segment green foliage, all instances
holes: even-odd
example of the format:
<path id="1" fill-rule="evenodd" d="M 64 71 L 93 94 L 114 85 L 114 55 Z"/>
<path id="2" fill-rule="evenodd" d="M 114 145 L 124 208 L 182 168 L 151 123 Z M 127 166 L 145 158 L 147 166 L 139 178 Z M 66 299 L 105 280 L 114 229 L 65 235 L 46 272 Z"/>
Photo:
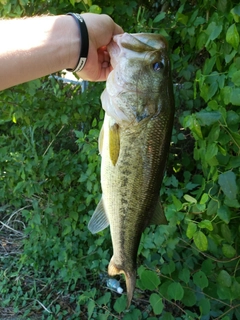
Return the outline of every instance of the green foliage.
<path id="1" fill-rule="evenodd" d="M 81 93 L 80 87 L 61 83 L 51 78 L 38 80 L 0 92 L 1 117 L 0 124 L 0 177 L 1 221 L 15 232 L 16 240 L 13 247 L 19 250 L 18 240 L 20 235 L 23 250 L 18 256 L 1 254 L 0 277 L 0 314 L 8 308 L 27 319 L 31 313 L 41 314 L 42 319 L 148 319 L 152 320 L 189 319 L 240 319 L 240 218 L 239 214 L 240 160 L 240 135 L 239 131 L 240 111 L 240 60 L 239 56 L 240 4 L 235 0 L 189 1 L 184 0 L 165 2 L 156 0 L 135 2 L 109 1 L 8 1 L 2 0 L 1 16 L 14 17 L 46 13 L 61 14 L 70 11 L 86 11 L 109 14 L 128 32 L 159 32 L 168 38 L 170 48 L 176 107 L 176 114 L 168 165 L 161 191 L 161 195 L 169 225 L 147 228 L 142 237 L 139 249 L 137 285 L 130 311 L 125 311 L 127 297 L 108 290 L 101 274 L 105 272 L 112 252 L 109 230 L 93 236 L 87 231 L 87 224 L 100 196 L 99 159 L 97 141 L 103 118 L 99 98 L 104 85 L 90 85 L 85 93 Z M 6 240 L 4 231 L 0 236 L 6 253 L 10 242 Z"/>

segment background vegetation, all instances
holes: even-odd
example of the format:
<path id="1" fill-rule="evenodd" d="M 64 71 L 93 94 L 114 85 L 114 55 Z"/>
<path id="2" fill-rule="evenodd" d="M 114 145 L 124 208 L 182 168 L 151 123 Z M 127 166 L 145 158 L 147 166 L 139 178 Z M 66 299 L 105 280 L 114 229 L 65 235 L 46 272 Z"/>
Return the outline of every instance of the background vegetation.
<path id="1" fill-rule="evenodd" d="M 168 165 L 161 192 L 169 226 L 149 227 L 143 235 L 139 249 L 137 286 L 130 310 L 125 312 L 126 297 L 110 291 L 106 286 L 106 270 L 112 251 L 109 229 L 93 236 L 87 229 L 87 224 L 100 197 L 99 170 L 100 158 L 98 154 L 97 141 L 103 117 L 99 98 L 105 84 L 91 84 L 83 94 L 79 85 L 65 84 L 48 77 L 0 92 L 0 319 L 13 315 L 19 319 L 32 319 L 37 316 L 41 319 L 135 319 L 163 320 L 180 319 L 240 319 L 240 205 L 239 201 L 240 173 L 240 135 L 239 131 L 240 111 L 240 49 L 239 44 L 240 22 L 240 1 L 227 0 L 173 1 L 149 0 L 136 1 L 60 0 L 45 1 L 39 0 L 0 0 L 0 13 L 2 17 L 16 17 L 43 14 L 63 14 L 70 11 L 108 13 L 129 33 L 142 32 L 160 33 L 167 37 L 170 46 L 176 107 L 176 114 Z"/>

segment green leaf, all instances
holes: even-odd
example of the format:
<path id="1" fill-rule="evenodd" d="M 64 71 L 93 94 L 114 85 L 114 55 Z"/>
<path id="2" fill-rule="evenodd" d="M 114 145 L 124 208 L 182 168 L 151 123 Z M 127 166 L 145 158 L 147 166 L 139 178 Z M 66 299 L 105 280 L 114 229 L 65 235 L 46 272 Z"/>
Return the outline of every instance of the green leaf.
<path id="1" fill-rule="evenodd" d="M 178 200 L 176 196 L 172 194 L 172 199 L 175 206 L 178 212 L 179 211 L 182 209 L 183 205 L 179 199 Z"/>
<path id="2" fill-rule="evenodd" d="M 215 40 L 220 34 L 222 30 L 222 24 L 218 25 L 217 26 L 216 22 L 211 22 L 208 26 L 206 30 L 206 32 L 209 36 L 209 38 L 206 44 L 206 46 L 207 46 L 210 40 Z"/>
<path id="3" fill-rule="evenodd" d="M 203 194 L 200 200 L 200 204 L 204 204 L 208 201 L 209 197 L 207 193 L 203 193 Z"/>
<path id="4" fill-rule="evenodd" d="M 231 214 L 231 213 L 227 206 L 223 205 L 222 206 L 221 205 L 219 209 L 218 207 L 217 213 L 219 218 L 223 221 L 228 224 L 230 222 Z"/>
<path id="5" fill-rule="evenodd" d="M 67 124 L 68 122 L 68 116 L 67 115 L 63 115 L 62 114 L 61 119 L 62 124 Z"/>
<path id="6" fill-rule="evenodd" d="M 166 14 L 165 12 L 162 12 L 156 16 L 153 21 L 153 23 L 157 23 L 164 19 Z"/>
<path id="7" fill-rule="evenodd" d="M 240 88 L 233 88 L 230 95 L 230 101 L 233 105 L 240 106 Z"/>
<path id="8" fill-rule="evenodd" d="M 189 269 L 188 269 L 184 267 L 185 268 L 182 268 L 179 272 L 179 276 L 178 274 L 179 279 L 185 282 L 186 284 L 189 283 L 190 277 L 190 273 Z"/>
<path id="9" fill-rule="evenodd" d="M 33 215 L 33 217 L 32 222 L 36 225 L 40 225 L 41 223 L 41 218 L 40 214 L 36 213 Z"/>
<path id="10" fill-rule="evenodd" d="M 117 299 L 113 306 L 114 310 L 119 313 L 123 312 L 126 308 L 127 304 L 127 296 L 125 295 L 120 296 L 122 297 L 117 298 Z"/>
<path id="11" fill-rule="evenodd" d="M 215 215 L 217 213 L 218 207 L 218 202 L 215 200 L 211 199 L 209 203 L 208 202 L 207 211 L 207 215 L 210 216 Z"/>
<path id="12" fill-rule="evenodd" d="M 208 143 L 205 154 L 205 158 L 207 162 L 213 158 L 213 157 L 217 155 L 218 151 L 218 147 L 216 143 L 210 143 L 209 145 Z"/>
<path id="13" fill-rule="evenodd" d="M 197 203 L 197 200 L 191 196 L 187 194 L 185 194 L 184 197 L 185 200 L 190 203 L 195 204 Z"/>
<path id="14" fill-rule="evenodd" d="M 141 275 L 141 279 L 140 277 L 143 287 L 144 285 L 145 289 L 152 290 L 156 289 L 160 283 L 160 279 L 158 275 L 154 272 L 150 270 L 144 270 Z"/>
<path id="15" fill-rule="evenodd" d="M 206 274 L 210 274 L 214 268 L 215 266 L 212 261 L 213 260 L 207 259 L 205 260 L 204 260 L 202 264 L 201 271 L 202 271 Z"/>
<path id="16" fill-rule="evenodd" d="M 239 42 L 239 34 L 236 26 L 235 23 L 231 25 L 228 29 L 226 35 L 226 41 L 236 50 L 238 50 Z"/>
<path id="17" fill-rule="evenodd" d="M 195 234 L 197 230 L 197 226 L 196 223 L 190 221 L 188 224 L 188 225 L 187 229 L 186 234 L 189 239 L 192 239 L 193 235 Z"/>
<path id="18" fill-rule="evenodd" d="M 192 306 L 196 305 L 196 296 L 195 292 L 187 287 L 185 287 L 184 290 L 184 296 L 181 301 L 184 305 L 188 307 L 192 307 Z"/>
<path id="19" fill-rule="evenodd" d="M 96 301 L 98 305 L 105 305 L 109 302 L 111 297 L 111 293 L 110 292 L 106 292 L 105 294 L 98 299 L 96 300 L 98 301 Z"/>
<path id="20" fill-rule="evenodd" d="M 163 305 L 161 296 L 159 295 L 160 294 L 152 293 L 149 300 L 151 305 L 153 309 L 154 314 L 156 314 L 157 315 L 162 313 L 164 305 Z"/>
<path id="21" fill-rule="evenodd" d="M 232 9 L 230 10 L 232 11 L 230 11 L 233 16 L 233 17 L 235 21 L 235 22 L 239 22 L 240 20 L 239 16 L 240 18 L 240 5 L 237 6 Z"/>
<path id="22" fill-rule="evenodd" d="M 202 229 L 205 228 L 211 231 L 213 230 L 213 227 L 211 221 L 207 220 L 202 220 L 202 221 L 198 223 L 198 227 Z"/>
<path id="23" fill-rule="evenodd" d="M 89 320 L 93 317 L 92 316 L 95 306 L 95 302 L 93 300 L 89 300 L 88 305 L 88 320 Z"/>
<path id="24" fill-rule="evenodd" d="M 240 71 L 236 71 L 232 76 L 232 80 L 233 82 L 236 86 L 240 86 Z"/>
<path id="25" fill-rule="evenodd" d="M 225 270 L 220 270 L 219 274 L 218 275 L 217 280 L 220 285 L 224 287 L 230 287 L 232 283 L 232 281 L 231 277 L 227 271 Z"/>
<path id="26" fill-rule="evenodd" d="M 227 242 L 231 244 L 233 239 L 231 231 L 228 225 L 224 223 L 225 224 L 221 224 L 221 233 L 223 237 Z"/>
<path id="27" fill-rule="evenodd" d="M 234 279 L 233 278 L 233 283 L 231 287 L 231 291 L 233 296 L 233 299 L 240 299 L 240 283 L 236 281 L 238 280 Z"/>
<path id="28" fill-rule="evenodd" d="M 142 314 L 140 310 L 138 309 L 133 309 L 131 310 L 126 314 L 122 317 L 122 320 L 133 320 L 142 319 Z"/>
<path id="29" fill-rule="evenodd" d="M 174 300 L 177 301 L 175 300 L 180 300 L 182 299 L 184 295 L 184 291 L 183 288 L 179 282 L 174 282 L 170 284 L 168 288 L 168 292 L 169 298 Z"/>
<path id="30" fill-rule="evenodd" d="M 218 111 L 210 111 L 212 112 L 205 111 L 201 111 L 197 113 L 196 114 L 196 118 L 200 120 L 202 125 L 205 125 L 209 126 L 217 122 L 221 119 L 221 113 Z"/>
<path id="31" fill-rule="evenodd" d="M 200 300 L 199 303 L 199 307 L 201 311 L 201 314 L 204 315 L 208 315 L 211 309 L 210 300 L 211 299 L 204 298 Z"/>
<path id="32" fill-rule="evenodd" d="M 89 9 L 89 12 L 97 14 L 101 14 L 102 10 L 98 5 L 91 5 Z"/>
<path id="33" fill-rule="evenodd" d="M 175 319 L 170 312 L 164 312 L 164 313 L 161 317 L 160 319 L 163 320 L 175 320 Z M 157 320 L 157 319 L 158 318 L 154 319 Z"/>
<path id="34" fill-rule="evenodd" d="M 161 273 L 164 274 L 168 274 L 170 275 L 175 271 L 176 267 L 174 261 L 171 260 L 169 263 L 164 263 L 164 264 L 161 269 Z"/>
<path id="35" fill-rule="evenodd" d="M 196 272 L 193 276 L 193 281 L 196 285 L 202 289 L 205 289 L 203 288 L 208 287 L 208 279 L 203 271 L 199 270 L 201 271 Z"/>
<path id="36" fill-rule="evenodd" d="M 236 253 L 235 247 L 234 249 L 233 246 L 227 244 L 223 244 L 222 249 L 222 253 L 223 251 L 224 256 L 230 259 L 234 257 L 235 257 Z"/>
<path id="37" fill-rule="evenodd" d="M 198 231 L 193 235 L 193 239 L 196 246 L 200 251 L 206 251 L 208 247 L 208 242 L 207 238 L 203 232 L 202 231 Z"/>
<path id="38" fill-rule="evenodd" d="M 237 191 L 236 177 L 234 172 L 230 171 L 228 171 L 224 173 L 219 175 L 218 182 L 222 190 L 226 197 L 232 200 L 236 199 Z"/>

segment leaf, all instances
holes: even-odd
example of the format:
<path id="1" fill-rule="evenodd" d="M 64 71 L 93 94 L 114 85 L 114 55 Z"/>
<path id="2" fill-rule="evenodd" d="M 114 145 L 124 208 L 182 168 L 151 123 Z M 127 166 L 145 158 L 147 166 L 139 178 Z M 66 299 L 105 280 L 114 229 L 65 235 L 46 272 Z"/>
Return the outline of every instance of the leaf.
<path id="1" fill-rule="evenodd" d="M 224 256 L 230 259 L 234 257 L 235 257 L 236 253 L 235 247 L 234 249 L 231 245 L 225 244 L 223 244 L 222 249 L 222 253 L 223 251 Z"/>
<path id="2" fill-rule="evenodd" d="M 224 173 L 219 175 L 218 182 L 222 190 L 226 197 L 232 200 L 236 199 L 237 191 L 236 177 L 234 172 L 230 171 L 228 171 Z"/>
<path id="3" fill-rule="evenodd" d="M 228 29 L 226 35 L 226 41 L 236 50 L 238 50 L 239 42 L 239 36 L 237 28 L 235 24 L 235 23 L 231 25 Z"/>
<path id="4" fill-rule="evenodd" d="M 239 16 L 240 18 L 240 5 L 237 6 L 232 9 L 230 10 L 232 11 L 230 11 L 233 16 L 233 17 L 235 21 L 235 22 L 239 22 L 240 21 Z"/>
<path id="5" fill-rule="evenodd" d="M 202 229 L 205 228 L 211 231 L 213 230 L 213 227 L 211 221 L 207 220 L 202 220 L 204 221 L 199 222 L 198 227 Z"/>
<path id="6" fill-rule="evenodd" d="M 208 26 L 206 30 L 206 32 L 209 36 L 209 38 L 206 44 L 206 46 L 207 46 L 210 40 L 215 40 L 220 34 L 222 30 L 222 25 L 217 25 L 215 21 L 211 22 Z"/>
<path id="7" fill-rule="evenodd" d="M 156 16 L 153 21 L 153 23 L 157 23 L 164 19 L 166 14 L 165 12 L 162 12 Z"/>
<path id="8" fill-rule="evenodd" d="M 218 151 L 218 147 L 216 143 L 212 143 L 208 144 L 206 149 L 205 156 L 206 161 L 208 161 L 212 159 L 213 157 L 217 155 Z"/>
<path id="9" fill-rule="evenodd" d="M 203 288 L 208 287 L 208 279 L 204 272 L 200 270 L 201 271 L 196 272 L 193 276 L 193 281 L 196 285 L 202 289 L 205 289 Z"/>
<path id="10" fill-rule="evenodd" d="M 217 213 L 219 218 L 223 221 L 228 224 L 230 222 L 231 214 L 231 213 L 227 206 L 223 205 L 222 206 L 221 205 L 219 209 L 218 207 Z"/>
<path id="11" fill-rule="evenodd" d="M 206 251 L 208 248 L 208 242 L 207 238 L 203 232 L 202 231 L 198 231 L 193 235 L 193 239 L 196 246 L 200 251 Z"/>
<path id="12" fill-rule="evenodd" d="M 209 101 L 215 94 L 217 91 L 218 87 L 218 83 L 217 82 L 213 82 L 209 85 L 206 83 L 203 84 L 201 88 L 200 93 L 201 97 L 205 100 L 205 102 Z"/>
<path id="13" fill-rule="evenodd" d="M 230 95 L 230 101 L 233 105 L 240 106 L 240 88 L 233 88 Z"/>
<path id="14" fill-rule="evenodd" d="M 61 117 L 61 121 L 63 124 L 67 124 L 68 122 L 68 116 L 66 115 L 62 115 Z"/>
<path id="15" fill-rule="evenodd" d="M 225 224 L 221 224 L 221 233 L 224 239 L 230 244 L 231 244 L 233 239 L 231 231 L 228 225 L 224 223 Z"/>
<path id="16" fill-rule="evenodd" d="M 195 204 L 197 203 L 197 200 L 191 196 L 187 194 L 185 194 L 184 197 L 185 200 L 190 203 Z"/>
<path id="17" fill-rule="evenodd" d="M 218 275 L 217 280 L 217 281 L 221 286 L 226 287 L 230 287 L 232 282 L 231 276 L 229 274 L 226 270 L 221 270 Z"/>
<path id="18" fill-rule="evenodd" d="M 189 222 L 188 225 L 187 229 L 186 234 L 189 239 L 192 239 L 193 235 L 195 234 L 197 230 L 197 226 L 196 223 L 192 222 Z"/>
<path id="19" fill-rule="evenodd" d="M 172 199 L 175 206 L 178 212 L 179 211 L 182 209 L 183 205 L 179 199 L 178 200 L 176 196 L 172 194 Z"/>
<path id="20" fill-rule="evenodd" d="M 236 281 L 238 280 L 234 279 L 233 278 L 233 283 L 231 287 L 231 291 L 233 296 L 233 299 L 240 299 L 240 283 Z"/>
<path id="21" fill-rule="evenodd" d="M 196 295 L 193 290 L 192 290 L 187 287 L 185 287 L 184 290 L 184 296 L 181 301 L 181 302 L 185 304 L 184 305 L 188 307 L 192 307 L 192 306 L 196 305 Z"/>
<path id="22" fill-rule="evenodd" d="M 161 271 L 162 274 L 167 274 L 171 275 L 175 270 L 176 267 L 174 262 L 171 259 L 169 263 L 166 263 L 162 266 Z"/>
<path id="23" fill-rule="evenodd" d="M 196 118 L 200 120 L 202 125 L 206 125 L 209 126 L 215 123 L 221 119 L 221 113 L 218 111 L 213 111 L 209 112 L 205 111 L 201 111 L 197 113 L 196 114 Z"/>
<path id="24" fill-rule="evenodd" d="M 36 213 L 33 215 L 33 217 L 32 222 L 36 225 L 40 225 L 41 223 L 41 218 L 40 214 Z"/>
<path id="25" fill-rule="evenodd" d="M 153 309 L 154 314 L 156 314 L 157 315 L 162 313 L 164 305 L 163 305 L 161 296 L 159 295 L 160 294 L 152 293 L 149 300 L 151 305 Z"/>
<path id="26" fill-rule="evenodd" d="M 200 204 L 204 204 L 208 201 L 209 197 L 207 193 L 203 193 L 203 194 L 200 200 Z"/>
<path id="27" fill-rule="evenodd" d="M 170 284 L 168 288 L 168 292 L 169 298 L 174 300 L 177 301 L 175 300 L 180 300 L 182 299 L 184 295 L 184 291 L 183 288 L 179 282 L 174 282 Z"/>
<path id="28" fill-rule="evenodd" d="M 88 305 L 88 319 L 91 319 L 92 317 L 93 312 L 95 307 L 95 302 L 93 300 L 89 300 Z"/>
<path id="29" fill-rule="evenodd" d="M 179 276 L 178 274 L 179 279 L 183 281 L 187 284 L 189 282 L 190 278 L 190 273 L 189 269 L 185 268 L 182 268 L 179 272 Z"/>
<path id="30" fill-rule="evenodd" d="M 232 80 L 233 82 L 236 86 L 240 86 L 240 70 L 236 71 L 232 76 Z"/>
<path id="31" fill-rule="evenodd" d="M 218 202 L 212 199 L 211 199 L 209 203 L 208 202 L 207 211 L 207 215 L 210 216 L 215 215 L 217 213 L 218 207 Z"/>
<path id="32" fill-rule="evenodd" d="M 89 12 L 97 14 L 101 14 L 102 10 L 98 5 L 91 5 L 89 9 Z"/>
<path id="33" fill-rule="evenodd" d="M 200 300 L 199 303 L 199 307 L 201 311 L 201 314 L 204 315 L 208 315 L 210 311 L 211 307 L 210 302 L 210 300 L 206 298 L 204 298 Z"/>
<path id="34" fill-rule="evenodd" d="M 123 312 L 126 308 L 127 304 L 127 296 L 125 295 L 123 295 L 117 299 L 113 306 L 114 310 L 119 313 Z"/>
<path id="35" fill-rule="evenodd" d="M 152 290 L 156 289 L 160 283 L 160 279 L 158 275 L 154 272 L 150 270 L 144 270 L 141 275 L 141 279 L 140 277 L 143 287 L 144 285 L 145 289 Z"/>
<path id="36" fill-rule="evenodd" d="M 110 292 L 106 292 L 105 294 L 98 299 L 96 300 L 98 301 L 96 301 L 98 305 L 105 305 L 109 302 L 111 297 L 111 293 Z"/>

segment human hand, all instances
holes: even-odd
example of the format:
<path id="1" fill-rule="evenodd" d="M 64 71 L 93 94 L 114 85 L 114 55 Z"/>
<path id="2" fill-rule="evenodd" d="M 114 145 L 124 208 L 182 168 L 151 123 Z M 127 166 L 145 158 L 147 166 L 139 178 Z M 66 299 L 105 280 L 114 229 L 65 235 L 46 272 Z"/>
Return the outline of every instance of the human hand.
<path id="1" fill-rule="evenodd" d="M 107 46 L 111 41 L 114 35 L 123 33 L 123 29 L 113 21 L 111 17 L 105 14 L 101 14 L 83 13 L 82 16 L 86 24 L 88 30 L 89 40 L 89 50 L 88 54 L 87 61 L 84 67 L 81 71 L 77 73 L 79 77 L 85 80 L 96 81 L 105 81 L 112 70 L 112 67 L 110 63 L 110 58 L 109 54 L 107 50 Z"/>

